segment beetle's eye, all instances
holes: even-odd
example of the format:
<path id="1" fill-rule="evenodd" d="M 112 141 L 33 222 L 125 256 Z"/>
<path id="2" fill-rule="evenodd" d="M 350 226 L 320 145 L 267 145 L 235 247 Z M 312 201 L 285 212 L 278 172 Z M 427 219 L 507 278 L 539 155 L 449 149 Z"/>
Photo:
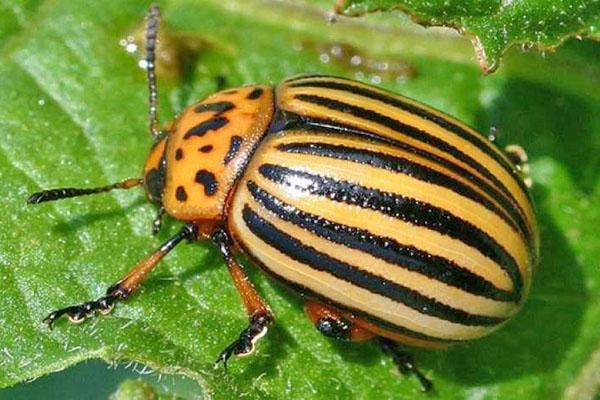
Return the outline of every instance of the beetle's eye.
<path id="1" fill-rule="evenodd" d="M 163 156 L 157 168 L 153 168 L 148 171 L 145 176 L 144 181 L 146 188 L 148 196 L 152 202 L 162 204 L 162 196 L 164 189 L 165 184 L 166 166 L 166 160 Z"/>

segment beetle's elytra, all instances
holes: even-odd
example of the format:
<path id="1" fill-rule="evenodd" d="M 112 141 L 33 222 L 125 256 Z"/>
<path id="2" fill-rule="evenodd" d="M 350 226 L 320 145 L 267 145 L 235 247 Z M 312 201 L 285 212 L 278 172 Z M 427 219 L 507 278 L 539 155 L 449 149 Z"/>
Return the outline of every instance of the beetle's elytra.
<path id="1" fill-rule="evenodd" d="M 78 323 L 97 312 L 109 312 L 116 302 L 128 299 L 158 262 L 182 240 L 213 239 L 222 254 L 249 314 L 249 326 L 217 358 L 225 364 L 231 355 L 248 355 L 273 321 L 273 315 L 235 259 L 236 253 L 244 253 L 268 274 L 306 297 L 306 312 L 319 331 L 328 336 L 348 340 L 376 339 L 393 355 L 401 370 L 415 373 L 426 391 L 432 384 L 394 344 L 438 348 L 486 335 L 511 318 L 525 301 L 538 255 L 538 237 L 534 213 L 521 168 L 526 158 L 517 146 L 505 152 L 461 122 L 415 101 L 355 81 L 319 75 L 292 77 L 275 87 L 255 85 L 221 91 L 188 108 L 167 128 L 160 131 L 156 111 L 156 86 L 154 56 L 159 16 L 157 7 L 150 8 L 147 32 L 147 70 L 150 93 L 150 129 L 154 142 L 141 177 L 94 189 L 53 189 L 31 195 L 29 204 L 141 185 L 160 210 L 153 229 L 158 231 L 163 213 L 185 223 L 181 230 L 113 286 L 100 299 L 54 311 L 46 319 L 49 325 L 63 315 Z"/>

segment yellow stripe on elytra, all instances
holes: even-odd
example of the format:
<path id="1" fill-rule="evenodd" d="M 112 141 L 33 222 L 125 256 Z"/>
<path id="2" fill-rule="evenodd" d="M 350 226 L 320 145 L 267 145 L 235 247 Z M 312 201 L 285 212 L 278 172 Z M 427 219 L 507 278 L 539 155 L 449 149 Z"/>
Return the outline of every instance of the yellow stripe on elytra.
<path id="1" fill-rule="evenodd" d="M 344 112 L 329 109 L 325 107 L 299 100 L 293 97 L 298 94 L 310 94 L 343 102 L 367 109 L 414 127 L 419 128 L 447 142 L 475 160 L 499 179 L 514 197 L 525 213 L 527 221 L 531 224 L 533 213 L 526 195 L 516 181 L 514 176 L 510 175 L 505 169 L 476 146 L 453 133 L 419 117 L 384 103 L 345 91 L 310 87 L 308 88 L 287 88 L 278 90 L 278 101 L 282 108 L 301 114 L 338 121 L 376 132 L 384 136 L 397 139 L 402 135 L 405 142 L 424 149 L 443 158 L 454 157 L 446 152 L 390 129 L 375 122 L 357 117 Z M 494 184 L 471 167 L 462 163 L 462 165 L 494 186 Z"/>
<path id="2" fill-rule="evenodd" d="M 410 271 L 402 266 L 394 265 L 359 250 L 352 249 L 315 235 L 291 223 L 280 219 L 265 209 L 248 195 L 244 195 L 252 209 L 258 210 L 263 209 L 259 213 L 264 219 L 294 238 L 312 247 L 321 252 L 360 269 L 416 291 L 428 297 L 450 306 L 473 314 L 500 317 L 508 317 L 514 314 L 518 309 L 517 304 L 497 301 L 474 295 L 460 289 L 432 279 L 419 273 Z M 247 191 L 244 187 L 242 190 Z"/>
<path id="3" fill-rule="evenodd" d="M 514 223 L 516 223 L 515 219 L 508 214 L 496 199 L 480 187 L 464 177 L 442 166 L 414 153 L 389 145 L 369 142 L 368 140 L 360 140 L 354 137 L 345 137 L 337 135 L 324 135 L 301 131 L 286 131 L 286 135 L 278 136 L 276 140 L 269 141 L 269 144 L 273 150 L 277 151 L 276 146 L 281 144 L 298 143 L 319 143 L 335 145 L 342 145 L 358 149 L 367 150 L 381 154 L 405 159 L 409 161 L 438 172 L 467 186 L 490 202 L 493 203 L 504 216 Z M 522 233 L 527 236 L 527 231 Z M 513 232 L 518 235 L 518 231 Z"/>
<path id="4" fill-rule="evenodd" d="M 403 245 L 419 248 L 428 253 L 449 259 L 466 269 L 493 283 L 496 287 L 508 291 L 513 290 L 513 283 L 508 275 L 493 261 L 485 256 L 475 249 L 458 240 L 423 227 L 419 227 L 406 222 L 383 215 L 379 212 L 354 206 L 343 206 L 326 198 L 300 194 L 292 192 L 283 187 L 264 178 L 259 174 L 255 172 L 247 175 L 247 178 L 254 181 L 271 193 L 292 205 L 311 213 L 344 225 L 355 226 L 359 223 L 361 227 L 375 235 L 393 238 Z"/>
<path id="5" fill-rule="evenodd" d="M 426 335 L 447 339 L 456 339 L 463 340 L 480 337 L 497 327 L 467 326 L 450 322 L 434 317 L 428 316 L 383 296 L 377 295 L 337 278 L 325 272 L 317 271 L 302 264 L 275 250 L 252 233 L 246 226 L 242 216 L 243 205 L 249 199 L 247 194 L 243 196 L 236 194 L 232 210 L 232 218 L 234 218 L 235 236 L 243 241 L 246 248 L 264 265 L 285 279 L 305 286 L 309 289 L 328 298 L 337 303 L 363 311 L 368 314 L 392 323 Z"/>
<path id="6" fill-rule="evenodd" d="M 492 144 L 478 132 L 463 122 L 424 104 L 407 97 L 381 89 L 375 86 L 371 86 L 357 81 L 332 77 L 325 77 L 320 77 L 308 78 L 295 81 L 294 83 L 315 82 L 334 82 L 354 87 L 365 89 L 400 101 L 422 110 L 441 119 L 448 121 L 457 126 L 473 137 L 483 146 L 488 147 L 508 164 L 511 165 L 510 161 L 504 152 Z M 414 117 L 426 121 L 426 119 L 415 114 Z M 435 124 L 435 122 L 427 121 L 431 124 Z"/>
<path id="7" fill-rule="evenodd" d="M 297 155 L 271 151 L 267 151 L 262 158 L 263 162 L 301 170 L 339 180 L 348 180 L 348 170 L 352 171 L 350 182 L 389 193 L 403 196 L 427 203 L 444 210 L 472 224 L 493 238 L 513 256 L 524 276 L 528 267 L 528 247 L 521 237 L 503 220 L 494 213 L 477 203 L 447 189 L 418 180 L 407 175 L 396 173 L 374 168 L 363 164 L 351 163 L 346 161 L 308 155 Z"/>

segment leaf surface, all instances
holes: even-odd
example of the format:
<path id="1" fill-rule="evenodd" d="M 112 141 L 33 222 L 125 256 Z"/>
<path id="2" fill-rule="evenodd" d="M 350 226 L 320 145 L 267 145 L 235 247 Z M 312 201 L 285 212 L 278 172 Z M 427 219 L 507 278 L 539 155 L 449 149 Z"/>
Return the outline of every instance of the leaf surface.
<path id="1" fill-rule="evenodd" d="M 40 321 L 50 310 L 100 296 L 106 288 L 177 229 L 178 223 L 171 220 L 157 239 L 149 234 L 155 211 L 140 191 L 117 192 L 34 206 L 24 204 L 30 193 L 49 187 L 101 185 L 139 174 L 151 142 L 147 132 L 146 85 L 143 73 L 118 43 L 141 22 L 147 6 L 133 1 L 92 2 L 57 0 L 13 2 L 0 17 L 2 48 L 0 59 L 0 174 L 1 182 L 0 279 L 4 301 L 0 302 L 0 386 L 6 387 L 60 370 L 90 358 L 137 361 L 161 373 L 189 376 L 212 398 L 413 398 L 420 392 L 416 380 L 402 378 L 374 344 L 337 343 L 320 336 L 303 315 L 301 299 L 251 269 L 251 276 L 272 307 L 278 320 L 253 357 L 231 361 L 229 375 L 212 366 L 217 355 L 246 325 L 246 315 L 216 249 L 207 243 L 180 245 L 152 274 L 139 293 L 108 316 L 77 326 L 62 322 L 49 332 Z M 458 117 L 487 133 L 493 125 L 501 144 L 520 142 L 531 156 L 542 242 L 542 259 L 528 303 L 516 318 L 492 336 L 442 352 L 412 351 L 425 373 L 434 379 L 439 399 L 551 399 L 582 390 L 594 398 L 593 374 L 587 373 L 600 343 L 600 313 L 599 276 L 600 240 L 595 231 L 600 224 L 600 99 L 595 88 L 600 87 L 600 57 L 596 43 L 574 41 L 547 58 L 513 52 L 506 57 L 505 68 L 484 79 L 462 39 L 401 31 L 404 42 L 397 44 L 398 32 L 379 28 L 375 19 L 327 24 L 324 10 L 308 3 L 173 0 L 162 4 L 164 17 L 173 31 L 194 35 L 206 43 L 182 80 L 160 80 L 160 116 L 165 123 L 186 105 L 215 91 L 217 76 L 226 76 L 228 86 L 259 82 L 275 84 L 287 76 L 304 72 L 320 72 L 363 79 L 417 99 Z M 382 71 L 333 57 L 333 47 L 340 46 L 364 60 L 411 67 L 413 72 Z"/>
<path id="2" fill-rule="evenodd" d="M 447 26 L 455 28 L 472 38 L 476 53 L 483 70 L 487 73 L 497 69 L 501 57 L 510 46 L 518 44 L 525 49 L 534 46 L 546 50 L 554 48 L 569 38 L 589 36 L 598 39 L 598 28 L 600 24 L 600 0 L 574 0 L 497 0 L 493 1 L 481 0 L 453 0 L 449 1 L 435 0 L 420 1 L 416 0 L 341 0 L 336 3 L 336 11 L 344 15 L 355 16 L 382 10 L 403 10 L 415 20 L 426 26 Z"/>

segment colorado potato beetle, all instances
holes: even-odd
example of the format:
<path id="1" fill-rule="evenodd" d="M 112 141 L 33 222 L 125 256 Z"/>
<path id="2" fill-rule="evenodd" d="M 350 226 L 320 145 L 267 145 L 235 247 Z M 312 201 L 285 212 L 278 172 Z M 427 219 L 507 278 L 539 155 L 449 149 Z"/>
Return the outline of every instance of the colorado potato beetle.
<path id="1" fill-rule="evenodd" d="M 415 373 L 425 391 L 432 385 L 396 343 L 427 348 L 438 348 L 485 336 L 515 315 L 527 296 L 538 255 L 538 236 L 533 208 L 523 176 L 526 154 L 516 145 L 504 151 L 463 123 L 418 102 L 356 81 L 321 75 L 306 75 L 289 78 L 277 86 L 253 85 L 221 91 L 185 109 L 173 123 L 161 130 L 158 123 L 155 54 L 160 11 L 155 5 L 148 12 L 146 35 L 146 51 L 150 131 L 154 141 L 141 178 L 129 179 L 107 186 L 87 189 L 63 188 L 34 193 L 27 201 L 31 204 L 143 185 L 149 200 L 157 205 L 159 211 L 152 230 L 157 233 L 164 213 L 185 224 L 177 233 L 108 289 L 102 298 L 53 311 L 44 319 L 50 326 L 64 314 L 73 322 L 80 322 L 100 311 L 107 314 L 117 302 L 128 299 L 162 258 L 183 240 L 212 240 L 221 253 L 249 315 L 249 325 L 216 359 L 226 367 L 229 357 L 249 355 L 274 319 L 270 308 L 260 296 L 234 255 L 243 253 L 270 275 L 306 298 L 306 313 L 319 331 L 329 337 L 348 340 L 376 339 L 393 357 L 401 372 Z"/>

